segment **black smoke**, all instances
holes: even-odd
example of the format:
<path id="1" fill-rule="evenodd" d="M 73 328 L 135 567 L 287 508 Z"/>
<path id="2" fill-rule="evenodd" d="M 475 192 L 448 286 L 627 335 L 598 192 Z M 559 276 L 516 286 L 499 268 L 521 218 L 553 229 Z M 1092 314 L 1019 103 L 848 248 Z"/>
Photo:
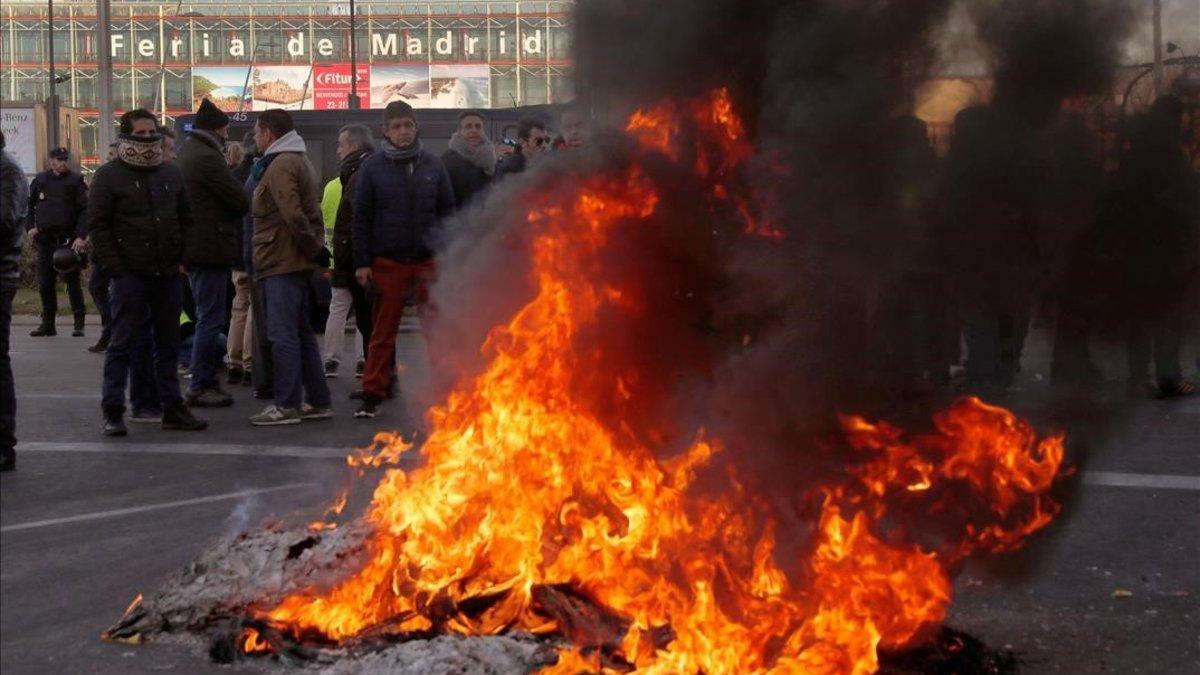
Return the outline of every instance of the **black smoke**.
<path id="1" fill-rule="evenodd" d="M 677 101 L 708 97 L 716 87 L 728 88 L 756 146 L 756 157 L 736 180 L 755 198 L 759 215 L 785 231 L 781 242 L 736 235 L 740 227 L 731 214 L 709 209 L 688 177 L 651 161 L 647 167 L 671 192 L 648 228 L 622 230 L 604 256 L 603 280 L 641 291 L 647 308 L 635 318 L 608 315 L 579 345 L 602 353 L 597 368 L 643 372 L 630 407 L 592 401 L 598 414 L 619 421 L 663 451 L 675 450 L 701 426 L 739 451 L 763 483 L 789 492 L 842 463 L 821 453 L 839 410 L 922 419 L 945 398 L 921 389 L 948 392 L 944 373 L 957 355 L 956 293 L 974 284 L 1030 296 L 1047 273 L 1036 251 L 1052 225 L 1053 200 L 1038 177 L 1060 180 L 1071 172 L 1073 121 L 1061 111 L 1063 101 L 1106 91 L 1129 23 L 1128 3 L 1036 0 L 970 3 L 994 79 L 994 103 L 966 114 L 949 161 L 935 158 L 922 122 L 910 116 L 915 88 L 937 71 L 939 36 L 955 3 L 950 0 L 665 0 L 582 0 L 575 7 L 576 91 L 598 128 L 585 152 L 561 155 L 494 188 L 486 201 L 454 220 L 435 292 L 440 314 L 430 340 L 444 385 L 470 375 L 484 362 L 478 351 L 487 332 L 529 300 L 527 208 L 547 196 L 571 192 L 583 177 L 625 165 L 634 150 L 617 128 L 628 113 L 667 98 Z M 994 240 L 1010 255 L 989 256 L 980 243 Z M 967 217 L 991 209 L 994 219 Z"/>

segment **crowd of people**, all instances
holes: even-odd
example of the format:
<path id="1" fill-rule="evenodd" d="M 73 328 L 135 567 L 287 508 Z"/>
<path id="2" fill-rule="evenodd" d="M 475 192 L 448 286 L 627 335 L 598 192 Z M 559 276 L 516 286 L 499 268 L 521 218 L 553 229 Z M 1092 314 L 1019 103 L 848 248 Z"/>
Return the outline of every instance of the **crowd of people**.
<path id="1" fill-rule="evenodd" d="M 32 337 L 56 335 L 57 279 L 65 280 L 74 316 L 74 336 L 85 331 L 80 269 L 92 264 L 89 288 L 101 315 L 102 335 L 88 350 L 103 354 L 103 435 L 126 436 L 126 420 L 176 430 L 202 430 L 208 426 L 191 409 L 233 405 L 227 385 L 249 385 L 268 405 L 248 421 L 257 426 L 291 425 L 334 415 L 327 379 L 340 373 L 348 317 L 355 319 L 355 375 L 363 379 L 354 417 L 371 419 L 397 390 L 396 339 L 406 304 L 428 313 L 428 289 L 436 275 L 434 242 L 446 217 L 469 204 L 503 177 L 523 172 L 550 152 L 583 146 L 587 124 L 577 109 L 562 113 L 557 138 L 541 118 L 522 119 L 511 142 L 492 143 L 482 111 L 463 111 L 448 148 L 439 158 L 422 146 L 417 112 L 404 101 L 384 109 L 381 142 L 361 123 L 344 126 L 337 137 L 338 175 L 322 187 L 315 181 L 304 143 L 286 110 L 264 110 L 242 144 L 229 141 L 229 116 L 205 100 L 181 143 L 146 110 L 130 110 L 120 118 L 120 136 L 89 185 L 71 168 L 66 148 L 51 151 L 48 168 L 27 185 L 13 159 L 5 153 L 0 302 L 3 362 L 0 366 L 0 446 L 5 467 L 14 464 L 14 392 L 6 350 L 24 230 L 35 240 L 43 316 Z M 1192 313 L 1200 260 L 1200 194 L 1195 169 L 1183 152 L 1180 100 L 1166 96 L 1127 126 L 1115 170 L 1107 171 L 1094 153 L 1095 139 L 1080 117 L 1068 115 L 1039 133 L 1026 133 L 990 107 L 971 107 L 958 114 L 947 159 L 936 158 L 923 123 L 910 116 L 884 132 L 892 149 L 881 193 L 900 243 L 889 251 L 896 278 L 879 294 L 869 332 L 881 336 L 875 352 L 909 383 L 937 384 L 961 360 L 969 389 L 1004 389 L 1016 375 L 1036 303 L 1057 313 L 1052 373 L 1055 382 L 1086 386 L 1098 376 L 1088 344 L 1116 321 L 1127 346 L 1130 389 L 1162 398 L 1193 394 L 1196 386 L 1183 375 L 1181 347 Z M 328 278 L 333 289 L 322 346 L 311 324 L 314 274 Z M 191 379 L 181 391 L 181 372 Z"/>
<path id="2" fill-rule="evenodd" d="M 374 418 L 384 400 L 397 394 L 395 344 L 404 307 L 412 301 L 423 310 L 435 272 L 433 243 L 442 220 L 477 197 L 502 176 L 520 172 L 550 149 L 546 121 L 523 119 L 513 145 L 495 144 L 487 136 L 485 114 L 463 111 L 445 154 L 439 157 L 422 147 L 416 111 L 405 102 L 393 102 L 383 112 L 382 142 L 363 124 L 342 127 L 337 140 L 340 174 L 321 189 L 291 116 L 281 108 L 262 112 L 242 143 L 229 141 L 229 116 L 206 99 L 199 107 L 191 129 L 180 142 L 147 109 L 130 110 L 120 117 L 120 135 L 89 184 L 71 166 L 67 148 L 53 149 L 46 169 L 27 186 L 16 162 L 4 154 L 3 294 L 0 298 L 4 361 L 0 381 L 3 466 L 15 464 L 14 393 L 6 349 L 24 232 L 35 241 L 42 314 L 32 337 L 56 336 L 57 282 L 65 280 L 74 315 L 74 336 L 84 337 L 86 308 L 81 285 L 82 271 L 91 265 L 89 289 L 101 317 L 101 336 L 87 350 L 104 355 L 102 394 L 103 436 L 127 436 L 127 423 L 156 423 L 169 430 L 204 430 L 208 423 L 191 412 L 195 408 L 232 406 L 234 398 L 225 385 L 250 385 L 254 396 L 271 402 L 248 421 L 257 426 L 289 425 L 333 416 L 328 377 L 338 376 L 347 319 L 353 314 L 359 337 L 356 375 L 362 378 L 355 418 Z M 311 324 L 314 274 L 326 277 L 333 288 L 323 349 Z M 572 148 L 583 143 L 581 121 L 568 127 Z"/>

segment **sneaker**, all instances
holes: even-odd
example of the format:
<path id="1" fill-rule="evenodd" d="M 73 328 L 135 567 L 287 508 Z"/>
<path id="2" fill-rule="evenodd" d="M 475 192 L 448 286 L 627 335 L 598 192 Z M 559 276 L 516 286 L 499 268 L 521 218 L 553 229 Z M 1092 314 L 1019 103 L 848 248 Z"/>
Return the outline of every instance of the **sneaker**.
<path id="1" fill-rule="evenodd" d="M 233 405 L 234 399 L 227 393 L 215 388 L 209 388 L 190 392 L 185 396 L 185 401 L 188 406 L 197 407 L 228 407 Z"/>
<path id="2" fill-rule="evenodd" d="M 300 409 L 301 420 L 312 420 L 329 419 L 333 417 L 333 409 L 329 406 L 315 406 L 307 403 L 303 403 Z"/>
<path id="3" fill-rule="evenodd" d="M 245 371 L 240 367 L 232 365 L 228 367 L 227 373 L 226 384 L 235 385 L 239 385 L 243 383 L 243 380 Z"/>
<path id="4" fill-rule="evenodd" d="M 87 351 L 93 353 L 103 353 L 107 351 L 109 342 L 107 338 L 101 337 L 97 343 L 87 348 Z"/>
<path id="5" fill-rule="evenodd" d="M 355 374 L 355 378 L 362 379 L 365 368 L 365 361 L 359 360 L 356 365 Z"/>
<path id="6" fill-rule="evenodd" d="M 30 333 L 30 337 L 56 336 L 56 328 L 53 326 L 42 325 Z"/>
<path id="7" fill-rule="evenodd" d="M 249 418 L 252 425 L 259 426 L 273 426 L 299 424 L 302 419 L 300 411 L 293 408 L 280 408 L 274 405 L 269 405 L 261 412 Z"/>
<path id="8" fill-rule="evenodd" d="M 241 384 L 244 386 L 253 386 L 253 374 L 251 368 L 245 368 Z"/>
<path id="9" fill-rule="evenodd" d="M 127 429 L 124 423 L 123 415 L 111 415 L 106 417 L 102 429 L 102 434 L 107 437 L 123 437 L 127 435 Z"/>
<path id="10" fill-rule="evenodd" d="M 354 418 L 367 419 L 374 418 L 378 414 L 378 410 L 380 401 L 377 397 L 369 395 L 364 395 L 360 407 L 354 414 Z"/>
<path id="11" fill-rule="evenodd" d="M 208 426 L 208 422 L 194 417 L 184 404 L 178 404 L 165 410 L 162 419 L 162 428 L 165 430 L 173 430 L 194 431 L 205 430 Z"/>
<path id="12" fill-rule="evenodd" d="M 73 330 L 72 335 L 74 337 L 85 337 L 85 332 L 83 328 L 78 328 L 78 327 Z"/>
<path id="13" fill-rule="evenodd" d="M 324 376 L 327 378 L 336 378 L 338 375 L 338 369 L 339 363 L 333 360 L 329 360 L 324 362 Z"/>
<path id="14" fill-rule="evenodd" d="M 160 424 L 163 419 L 163 412 L 160 410 L 135 410 L 128 416 L 128 421 L 132 423 L 147 424 Z"/>

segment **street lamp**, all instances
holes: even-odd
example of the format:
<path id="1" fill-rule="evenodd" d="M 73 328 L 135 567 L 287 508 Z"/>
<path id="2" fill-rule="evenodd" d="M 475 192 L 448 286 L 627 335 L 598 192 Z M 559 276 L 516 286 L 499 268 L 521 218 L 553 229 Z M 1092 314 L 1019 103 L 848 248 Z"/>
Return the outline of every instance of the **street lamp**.
<path id="1" fill-rule="evenodd" d="M 350 22 L 350 67 L 351 89 L 348 101 L 348 106 L 350 110 L 356 110 L 360 109 L 360 104 L 358 95 L 356 37 L 356 15 L 355 0 L 349 0 Z"/>
<path id="2" fill-rule="evenodd" d="M 58 148 L 59 138 L 59 131 L 57 121 L 57 91 L 56 86 L 58 82 L 55 66 L 54 41 L 54 17 L 53 0 L 47 0 L 48 6 L 47 29 L 47 35 L 49 66 L 49 98 L 47 106 L 48 125 L 50 132 L 50 148 Z"/>

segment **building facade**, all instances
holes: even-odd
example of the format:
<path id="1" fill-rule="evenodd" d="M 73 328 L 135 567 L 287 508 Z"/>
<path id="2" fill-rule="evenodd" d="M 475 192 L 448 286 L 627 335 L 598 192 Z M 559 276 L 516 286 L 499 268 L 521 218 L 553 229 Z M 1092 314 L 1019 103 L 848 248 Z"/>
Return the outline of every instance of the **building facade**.
<path id="1" fill-rule="evenodd" d="M 208 97 L 228 112 L 272 108 L 335 110 L 347 107 L 351 90 L 351 21 L 349 1 L 296 0 L 155 2 L 111 0 L 111 40 L 114 107 L 117 113 L 136 106 L 155 110 L 167 124 Z M 571 0 L 497 2 L 487 1 L 399 2 L 356 0 L 354 23 L 360 108 L 380 108 L 394 100 L 406 100 L 415 107 L 493 108 L 563 102 L 573 97 L 571 69 Z M 49 96 L 52 52 L 59 105 L 77 108 L 81 114 L 80 138 L 85 164 L 97 161 L 98 73 L 97 3 L 93 0 L 55 0 L 51 21 L 46 1 L 9 0 L 0 4 L 0 101 L 45 102 Z"/>

